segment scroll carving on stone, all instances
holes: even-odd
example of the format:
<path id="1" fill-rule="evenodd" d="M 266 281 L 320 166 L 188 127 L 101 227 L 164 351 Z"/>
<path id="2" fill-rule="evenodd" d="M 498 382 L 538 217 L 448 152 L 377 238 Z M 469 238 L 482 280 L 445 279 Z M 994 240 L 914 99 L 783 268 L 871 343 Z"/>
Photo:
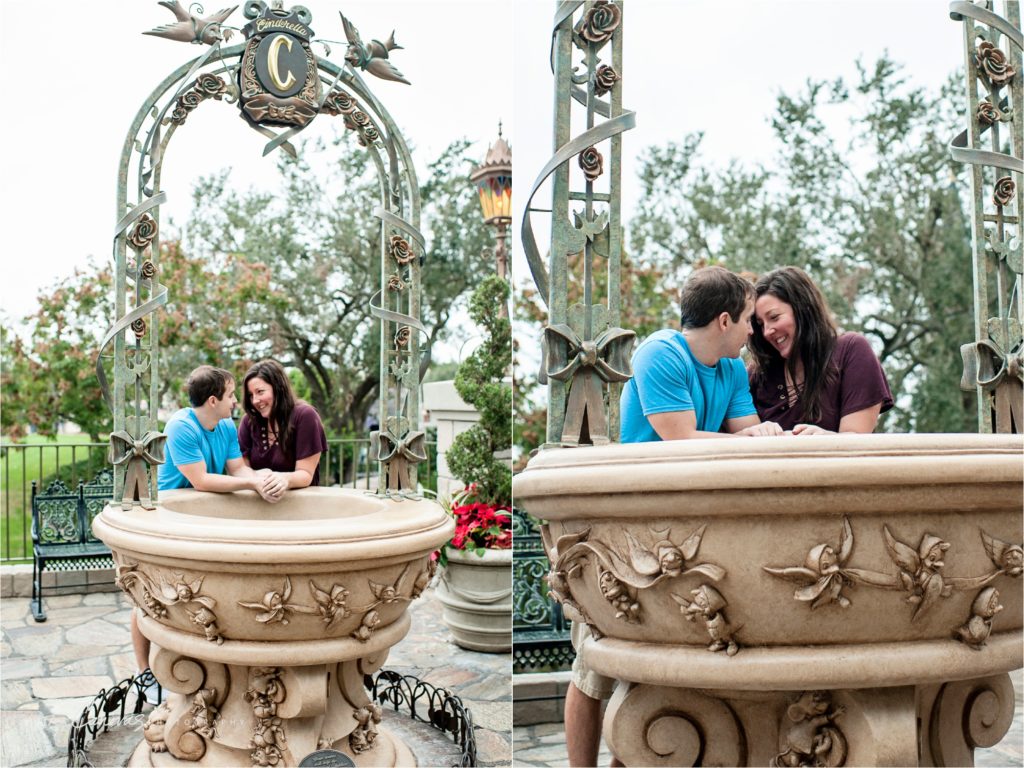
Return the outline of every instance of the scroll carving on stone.
<path id="1" fill-rule="evenodd" d="M 165 620 L 168 616 L 168 607 L 181 605 L 190 621 L 202 629 L 207 640 L 221 645 L 224 640 L 217 623 L 218 619 L 213 609 L 217 603 L 213 598 L 200 594 L 203 577 L 198 577 L 190 581 L 182 574 L 177 574 L 174 582 L 161 581 L 157 583 L 138 567 L 138 563 L 125 560 L 118 564 L 116 582 L 120 588 L 128 594 L 137 607 L 141 608 L 147 615 L 156 620 Z M 141 592 L 141 600 L 134 595 L 133 588 Z"/>
<path id="2" fill-rule="evenodd" d="M 835 720 L 843 714 L 844 707 L 832 707 L 830 693 L 826 691 L 808 691 L 802 693 L 797 701 L 788 707 L 787 716 L 791 723 L 786 729 L 785 750 L 770 761 L 771 768 L 794 768 L 798 766 L 815 766 L 833 768 L 844 765 L 849 750 L 843 732 L 835 725 Z"/>
<path id="3" fill-rule="evenodd" d="M 887 553 L 898 569 L 896 574 L 850 567 L 846 565 L 852 553 L 854 537 L 849 519 L 844 516 L 838 550 L 828 544 L 819 544 L 811 549 L 803 566 L 763 566 L 763 570 L 774 576 L 795 580 L 804 584 L 794 592 L 794 599 L 811 603 L 812 609 L 833 603 L 848 607 L 850 602 L 842 593 L 844 586 L 858 584 L 907 592 L 906 602 L 915 607 L 910 621 L 917 622 L 941 599 L 950 597 L 954 591 L 966 591 L 983 588 L 1000 576 L 1019 577 L 1024 570 L 1024 547 L 1000 540 L 979 529 L 983 547 L 993 566 L 989 572 L 969 577 L 948 576 L 944 573 L 946 553 L 953 544 L 929 532 L 923 533 L 916 547 L 896 537 L 887 525 L 883 525 L 883 535 Z M 966 623 L 954 636 L 961 637 L 960 630 L 970 625 L 972 620 Z M 980 632 L 980 625 L 976 621 L 972 626 Z M 992 616 L 982 617 L 990 623 Z M 981 615 L 974 611 L 971 618 Z"/>
<path id="4" fill-rule="evenodd" d="M 698 617 L 702 618 L 711 641 L 708 650 L 713 652 L 724 651 L 731 657 L 737 654 L 740 648 L 733 636 L 737 628 L 731 627 L 723 611 L 728 604 L 723 595 L 715 588 L 703 583 L 700 587 L 691 591 L 692 601 L 672 592 L 671 597 L 679 604 L 680 611 L 688 621 L 695 621 Z"/>

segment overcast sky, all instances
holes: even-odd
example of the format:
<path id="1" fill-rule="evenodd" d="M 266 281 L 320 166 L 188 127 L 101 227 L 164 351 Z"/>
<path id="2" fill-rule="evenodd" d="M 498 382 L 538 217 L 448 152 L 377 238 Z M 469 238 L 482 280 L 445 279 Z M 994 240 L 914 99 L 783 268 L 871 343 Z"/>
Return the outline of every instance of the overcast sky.
<path id="1" fill-rule="evenodd" d="M 32 312 L 36 294 L 92 257 L 109 260 L 114 221 L 117 163 L 127 128 L 143 100 L 165 76 L 202 48 L 140 34 L 173 18 L 153 1 L 114 0 L 101 4 L 0 0 L 0 66 L 5 73 L 21 73 L 8 82 L 0 159 L 0 252 L 3 256 L 0 305 L 9 319 Z M 624 107 L 637 111 L 637 127 L 623 138 L 624 221 L 628 222 L 636 194 L 636 156 L 644 149 L 701 129 L 707 133 L 701 151 L 721 164 L 734 157 L 764 163 L 771 152 L 768 118 L 780 91 L 795 91 L 810 77 L 852 76 L 857 58 L 871 62 L 887 49 L 915 84 L 935 87 L 963 63 L 962 26 L 949 20 L 947 0 L 739 0 L 732 2 L 685 0 L 626 0 L 624 18 Z M 414 147 L 420 172 L 453 138 L 474 139 L 482 158 L 501 118 L 513 149 L 517 209 L 551 152 L 552 79 L 547 58 L 555 0 L 480 0 L 421 2 L 307 0 L 316 37 L 333 40 L 331 59 L 340 62 L 346 48 L 338 11 L 344 11 L 366 39 L 386 37 L 393 27 L 401 49 L 391 59 L 413 85 L 386 82 L 364 75 Z M 237 187 L 273 185 L 275 159 L 260 157 L 266 140 L 246 126 L 232 105 L 218 104 L 199 109 L 176 135 L 164 166 L 165 212 L 180 228 L 187 218 L 192 183 L 199 175 L 230 167 Z M 524 275 L 517 214 L 513 225 L 514 269 Z M 307 131 L 313 137 L 337 121 L 318 120 Z M 535 217 L 542 252 L 547 238 L 543 221 Z M 240 7 L 228 21 L 240 27 L 245 20 Z M 546 188 L 535 199 L 544 208 L 550 201 Z"/>
<path id="2" fill-rule="evenodd" d="M 700 151 L 712 163 L 724 165 L 734 157 L 750 163 L 768 163 L 773 149 L 769 120 L 780 92 L 796 93 L 809 78 L 832 80 L 838 76 L 855 77 L 858 57 L 870 65 L 887 50 L 915 85 L 938 88 L 964 61 L 962 23 L 950 21 L 946 0 L 735 0 L 729 3 L 718 0 L 627 0 L 623 7 L 624 78 L 621 84 L 624 109 L 636 111 L 636 128 L 623 135 L 623 222 L 628 224 L 638 190 L 636 158 L 646 146 L 661 145 L 695 131 L 706 132 Z M 515 158 L 516 180 L 514 202 L 520 212 L 537 175 L 552 153 L 553 80 L 549 64 L 550 31 L 555 3 L 526 1 L 515 4 Z M 546 253 L 549 234 L 542 214 L 533 215 L 540 253 Z M 516 242 L 514 267 L 519 278 L 527 274 L 521 243 Z M 536 207 L 550 208 L 550 190 L 547 184 L 533 200 Z M 521 212 L 513 227 L 518 238 Z"/>
<path id="3" fill-rule="evenodd" d="M 8 318 L 19 318 L 36 308 L 35 295 L 94 256 L 100 261 L 111 259 L 119 157 L 129 125 L 147 96 L 174 69 L 202 52 L 203 47 L 140 34 L 175 19 L 168 9 L 143 0 L 110 0 L 100 3 L 0 0 L 0 70 L 10 74 L 0 130 L 0 176 L 3 180 L 0 205 L 0 251 L 3 255 L 0 304 Z M 502 119 L 507 137 L 514 129 L 511 101 L 511 4 L 506 0 L 419 2 L 302 0 L 312 14 L 311 26 L 317 38 L 333 40 L 331 60 L 342 64 L 346 46 L 339 10 L 359 29 L 363 41 L 386 38 L 393 28 L 401 49 L 391 52 L 391 60 L 413 85 L 382 81 L 363 72 L 363 77 L 403 131 L 413 150 L 422 180 L 426 167 L 451 141 L 463 136 L 475 142 L 481 161 Z M 267 140 L 245 125 L 235 105 L 211 103 L 196 111 L 174 137 L 165 161 L 162 185 L 169 198 L 162 211 L 181 227 L 190 209 L 192 182 L 199 176 L 230 166 L 235 185 L 271 187 L 276 177 L 274 156 L 260 157 Z M 305 134 L 326 135 L 341 120 L 316 119 Z M 227 23 L 241 28 L 246 22 L 241 3 Z M 205 0 L 206 15 L 226 6 L 227 0 Z"/>

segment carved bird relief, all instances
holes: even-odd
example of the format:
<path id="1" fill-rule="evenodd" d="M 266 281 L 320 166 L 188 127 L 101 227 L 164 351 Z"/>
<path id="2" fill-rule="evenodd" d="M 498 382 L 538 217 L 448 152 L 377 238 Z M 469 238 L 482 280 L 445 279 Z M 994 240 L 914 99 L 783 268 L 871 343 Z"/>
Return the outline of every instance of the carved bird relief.
<path id="1" fill-rule="evenodd" d="M 161 37 L 176 41 L 210 45 L 219 40 L 229 40 L 233 31 L 222 28 L 222 24 L 239 6 L 222 9 L 206 18 L 198 18 L 184 9 L 178 0 L 159 0 L 158 4 L 170 10 L 178 21 L 157 27 L 142 34 Z"/>
<path id="2" fill-rule="evenodd" d="M 612 570 L 619 579 L 636 588 L 649 588 L 664 578 L 674 578 L 684 574 L 700 574 L 717 581 L 725 577 L 725 570 L 717 565 L 705 563 L 687 565 L 697 554 L 706 525 L 694 531 L 680 546 L 670 540 L 671 530 L 652 530 L 660 539 L 651 547 L 645 547 L 631 532 L 626 531 L 628 553 L 624 555 L 609 549 L 611 556 Z"/>
<path id="3" fill-rule="evenodd" d="M 403 570 L 394 584 L 380 584 L 370 580 L 369 583 L 372 592 L 377 599 L 377 604 L 391 604 L 400 601 L 407 601 L 412 599 L 401 594 L 411 571 L 411 562 Z"/>
<path id="4" fill-rule="evenodd" d="M 921 616 L 941 597 L 948 597 L 952 591 L 952 587 L 945 584 L 941 571 L 945 564 L 943 560 L 944 555 L 951 545 L 947 542 L 927 532 L 922 538 L 917 551 L 907 544 L 896 539 L 886 525 L 882 527 L 889 554 L 900 569 L 898 579 L 904 590 L 909 591 L 907 602 L 916 606 L 911 620 L 915 621 Z"/>
<path id="5" fill-rule="evenodd" d="M 818 544 L 809 551 L 804 566 L 778 567 L 763 566 L 763 570 L 775 576 L 803 583 L 804 585 L 794 591 L 794 598 L 799 601 L 810 602 L 812 610 L 834 602 L 845 608 L 850 606 L 850 600 L 841 594 L 843 587 L 853 583 L 844 569 L 852 552 L 854 540 L 851 525 L 848 518 L 844 516 L 839 540 L 838 549 L 828 544 Z"/>
<path id="6" fill-rule="evenodd" d="M 198 594 L 201 588 L 203 580 L 202 575 L 190 582 L 185 581 L 184 575 L 179 574 L 177 583 L 171 584 L 162 580 L 159 586 L 159 591 L 153 596 L 166 607 L 181 603 L 197 602 L 210 610 L 217 604 L 214 599 Z"/>
<path id="7" fill-rule="evenodd" d="M 394 31 L 384 43 L 377 40 L 371 40 L 369 44 L 363 44 L 357 29 L 344 15 L 340 14 L 346 37 L 349 44 L 345 56 L 345 60 L 355 67 L 382 79 L 411 84 L 389 60 L 389 51 L 403 48 L 394 42 Z"/>
<path id="8" fill-rule="evenodd" d="M 1012 577 L 1019 577 L 1024 571 L 1024 547 L 999 540 L 982 530 L 981 536 L 985 550 L 994 565 L 1003 573 Z"/>

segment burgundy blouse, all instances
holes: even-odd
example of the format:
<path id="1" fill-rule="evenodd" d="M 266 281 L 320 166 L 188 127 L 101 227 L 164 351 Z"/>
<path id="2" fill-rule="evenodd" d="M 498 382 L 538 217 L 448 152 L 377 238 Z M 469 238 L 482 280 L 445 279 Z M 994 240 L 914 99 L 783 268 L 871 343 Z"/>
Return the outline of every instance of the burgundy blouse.
<path id="1" fill-rule="evenodd" d="M 833 381 L 825 386 L 821 399 L 821 416 L 815 425 L 831 431 L 837 431 L 842 417 L 880 403 L 882 413 L 891 409 L 894 403 L 884 371 L 866 338 L 858 333 L 844 333 L 838 337 L 833 352 L 833 365 L 839 372 Z M 798 401 L 791 405 L 787 402 L 784 366 L 784 361 L 779 357 L 768 369 L 762 382 L 758 385 L 751 374 L 751 392 L 760 420 L 777 422 L 784 430 L 791 430 L 797 424 L 806 423 L 802 407 Z"/>
<path id="2" fill-rule="evenodd" d="M 292 433 L 290 443 L 292 461 L 288 461 L 282 448 L 277 442 L 270 446 L 266 426 L 258 424 L 246 414 L 242 418 L 238 431 L 239 444 L 243 455 L 249 460 L 250 466 L 254 469 L 268 468 L 274 471 L 290 472 L 295 470 L 297 461 L 318 453 L 324 453 L 327 448 L 325 433 L 321 420 L 313 407 L 304 403 L 297 403 L 291 415 Z M 319 464 L 314 471 L 311 486 L 319 486 Z"/>

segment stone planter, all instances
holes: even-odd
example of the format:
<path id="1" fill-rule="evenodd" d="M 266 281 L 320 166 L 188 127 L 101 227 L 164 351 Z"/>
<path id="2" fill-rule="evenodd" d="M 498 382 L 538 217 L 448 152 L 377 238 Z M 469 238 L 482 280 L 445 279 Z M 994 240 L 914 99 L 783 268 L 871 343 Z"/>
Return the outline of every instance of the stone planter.
<path id="1" fill-rule="evenodd" d="M 437 596 L 444 605 L 443 620 L 452 632 L 456 644 L 467 649 L 486 652 L 507 652 L 511 649 L 512 601 L 512 549 L 485 550 L 483 558 L 473 553 L 449 548 L 447 552 L 448 564 L 444 567 L 437 589 Z"/>
<path id="2" fill-rule="evenodd" d="M 546 522 L 542 531 L 551 563 L 551 592 L 572 620 L 588 623 L 593 635 L 579 650 L 589 667 L 621 682 L 605 713 L 605 735 L 614 753 L 628 765 L 972 765 L 974 748 L 998 743 L 1013 720 L 1014 698 L 1007 671 L 1022 666 L 1022 437 L 991 435 L 845 435 L 672 442 L 543 451 L 513 481 L 516 505 Z"/>
<path id="3" fill-rule="evenodd" d="M 254 493 L 211 494 L 187 490 L 164 493 L 154 511 L 110 505 L 95 519 L 93 530 L 112 549 L 120 585 L 135 601 L 140 630 L 152 641 L 150 664 L 159 682 L 171 695 L 148 718 L 144 740 L 133 756 L 130 765 L 295 765 L 316 749 L 331 748 L 347 753 L 359 765 L 413 765 L 413 756 L 400 740 L 377 726 L 381 713 L 362 687 L 363 676 L 381 668 L 390 650 L 409 630 L 408 605 L 427 585 L 432 571 L 429 554 L 452 535 L 454 524 L 435 502 L 405 500 L 398 502 L 347 489 L 314 488 L 291 492 L 277 505 L 268 505 Z"/>

